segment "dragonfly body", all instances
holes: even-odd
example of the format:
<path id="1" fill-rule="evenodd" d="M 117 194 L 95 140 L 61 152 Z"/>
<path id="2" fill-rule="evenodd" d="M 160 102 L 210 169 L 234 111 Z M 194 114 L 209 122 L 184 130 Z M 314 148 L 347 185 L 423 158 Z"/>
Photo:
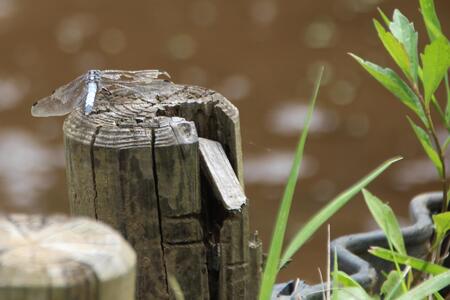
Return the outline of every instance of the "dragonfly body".
<path id="1" fill-rule="evenodd" d="M 100 76 L 99 71 L 97 70 L 90 70 L 87 75 L 87 94 L 84 107 L 85 114 L 89 114 L 92 111 L 95 100 L 96 95 L 97 93 Z"/>
<path id="2" fill-rule="evenodd" d="M 58 88 L 49 96 L 42 99 L 34 103 L 31 110 L 32 115 L 38 117 L 59 116 L 67 114 L 77 107 L 82 106 L 85 114 L 89 115 L 93 110 L 97 93 L 103 88 L 110 92 L 124 90 L 137 96 L 142 98 L 146 98 L 140 91 L 139 87 L 150 83 L 162 75 L 169 76 L 166 72 L 157 70 L 144 70 L 134 71 L 112 70 L 91 70 L 68 83 Z"/>

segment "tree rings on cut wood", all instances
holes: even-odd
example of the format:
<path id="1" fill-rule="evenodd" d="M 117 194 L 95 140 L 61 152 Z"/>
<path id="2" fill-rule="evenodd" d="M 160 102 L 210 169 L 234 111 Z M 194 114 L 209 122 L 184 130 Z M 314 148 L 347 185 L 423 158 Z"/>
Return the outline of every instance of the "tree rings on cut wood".
<path id="1" fill-rule="evenodd" d="M 115 231 L 107 225 L 85 218 L 70 218 L 63 216 L 16 215 L 0 215 L 0 299 L 5 300 L 128 300 L 134 299 L 136 257 L 134 251 L 124 239 Z"/>
<path id="2" fill-rule="evenodd" d="M 137 252 L 138 262 L 137 299 L 168 299 L 174 297 L 168 283 L 170 276 L 177 280 L 186 299 L 250 299 L 258 297 L 247 288 L 255 281 L 250 275 L 248 212 L 243 189 L 242 152 L 238 110 L 220 94 L 205 88 L 175 84 L 166 80 L 157 79 L 145 86 L 140 86 L 139 96 L 124 89 L 111 92 L 105 89 L 98 92 L 92 113 L 86 116 L 81 109 L 74 110 L 66 119 L 64 125 L 65 149 L 70 205 L 72 214 L 89 216 L 106 222 L 122 233 Z M 220 144 L 220 157 L 229 162 L 211 163 L 200 166 L 199 137 L 211 140 Z M 227 180 L 215 186 L 211 180 L 217 180 L 217 172 L 208 172 L 207 167 L 227 166 Z M 236 193 L 226 193 L 223 188 L 232 185 Z"/>

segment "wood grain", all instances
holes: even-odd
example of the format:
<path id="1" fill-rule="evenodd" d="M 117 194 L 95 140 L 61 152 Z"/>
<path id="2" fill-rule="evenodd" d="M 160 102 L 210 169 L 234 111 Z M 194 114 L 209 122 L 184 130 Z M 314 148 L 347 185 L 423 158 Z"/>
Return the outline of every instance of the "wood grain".
<path id="1" fill-rule="evenodd" d="M 64 216 L 14 215 L 0 215 L 0 299 L 7 300 L 111 300 L 134 300 L 136 255 L 127 242 L 116 232 L 110 227 L 86 218 L 69 218 Z"/>
<path id="2" fill-rule="evenodd" d="M 92 114 L 85 116 L 80 109 L 73 111 L 64 122 L 64 128 L 67 174 L 71 212 L 76 215 L 90 216 L 106 222 L 121 232 L 137 251 L 138 264 L 137 299 L 168 299 L 174 297 L 168 285 L 168 275 L 174 275 L 187 299 L 254 299 L 258 295 L 250 295 L 248 285 L 256 284 L 249 274 L 249 245 L 248 210 L 243 190 L 242 153 L 238 110 L 226 99 L 216 92 L 200 87 L 174 84 L 165 80 L 156 80 L 140 91 L 146 95 L 145 99 L 121 94 L 113 94 L 102 91 L 98 94 Z M 212 174 L 208 168 L 219 166 L 210 164 L 206 170 L 200 168 L 199 149 L 199 137 L 220 143 L 223 166 L 228 158 L 227 172 L 230 185 L 220 185 L 221 195 L 207 179 L 207 174 Z M 231 212 L 223 206 L 224 198 L 235 208 L 241 203 L 241 209 Z M 234 192 L 227 195 L 227 186 L 233 186 Z M 241 192 L 237 193 L 239 183 Z"/>

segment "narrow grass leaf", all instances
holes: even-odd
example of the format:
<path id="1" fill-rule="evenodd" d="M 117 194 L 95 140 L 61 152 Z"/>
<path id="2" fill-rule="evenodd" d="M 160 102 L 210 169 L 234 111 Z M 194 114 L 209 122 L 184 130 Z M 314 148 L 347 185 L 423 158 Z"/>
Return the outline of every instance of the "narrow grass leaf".
<path id="1" fill-rule="evenodd" d="M 425 130 L 415 124 L 414 123 L 409 117 L 408 120 L 424 150 L 425 152 L 432 162 L 437 170 L 440 176 L 442 176 L 443 172 L 443 168 L 441 162 L 437 153 L 434 149 L 429 136 L 425 131 Z"/>
<path id="2" fill-rule="evenodd" d="M 335 268 L 333 272 L 333 288 L 332 293 L 331 300 L 358 299 L 373 299 L 367 293 L 361 285 L 357 282 L 350 276 L 344 272 L 337 270 L 337 262 L 335 258 Z"/>
<path id="3" fill-rule="evenodd" d="M 304 124 L 304 129 L 302 133 L 294 156 L 294 160 L 281 202 L 276 221 L 273 233 L 268 255 L 263 274 L 261 284 L 259 295 L 259 300 L 268 300 L 271 296 L 272 289 L 279 269 L 279 262 L 289 214 L 293 196 L 298 178 L 299 169 L 300 169 L 303 157 L 303 153 L 314 108 L 318 94 L 322 76 L 323 74 L 323 68 L 322 68 L 316 81 L 312 98 L 308 108 L 308 112 Z"/>
<path id="4" fill-rule="evenodd" d="M 405 300 L 418 299 L 422 299 L 437 292 L 442 289 L 450 285 L 450 271 L 441 274 L 427 280 L 423 282 L 405 294 L 395 300 Z"/>
<path id="5" fill-rule="evenodd" d="M 424 124 L 427 124 L 427 120 L 419 99 L 415 93 L 411 89 L 394 71 L 388 68 L 383 68 L 373 63 L 366 61 L 359 57 L 351 53 L 349 54 L 370 74 L 380 83 L 393 94 L 405 105 L 417 114 Z"/>
<path id="6" fill-rule="evenodd" d="M 345 288 L 333 289 L 333 300 L 373 300 L 376 299 L 367 294 L 364 289 L 362 289 L 354 287 L 349 287 Z"/>
<path id="7" fill-rule="evenodd" d="M 348 202 L 367 185 L 377 177 L 391 165 L 396 162 L 402 159 L 402 157 L 397 157 L 390 159 L 385 162 L 362 179 L 330 201 L 330 203 L 323 208 L 317 213 L 297 232 L 285 251 L 281 259 L 280 267 L 284 265 L 304 244 L 318 229 L 323 224 L 333 215 Z"/>
<path id="8" fill-rule="evenodd" d="M 403 46 L 391 33 L 386 31 L 382 25 L 376 20 L 374 18 L 374 26 L 378 34 L 379 38 L 390 55 L 406 76 L 412 80 L 412 76 L 410 72 L 410 65 L 408 55 L 405 50 Z"/>
<path id="9" fill-rule="evenodd" d="M 435 233 L 436 235 L 435 240 L 432 247 L 434 248 L 439 246 L 445 237 L 446 233 L 450 230 L 450 212 L 443 212 L 445 213 L 440 213 L 432 216 L 434 225 L 435 227 Z"/>
<path id="10" fill-rule="evenodd" d="M 393 19 L 389 26 L 390 30 L 394 36 L 404 47 L 409 58 L 410 74 L 413 82 L 417 84 L 418 60 L 418 33 L 415 31 L 414 26 L 398 9 L 394 10 Z"/>
<path id="11" fill-rule="evenodd" d="M 440 23 L 436 13 L 434 2 L 433 0 L 421 0 L 419 1 L 420 5 L 420 9 L 427 31 L 430 41 L 434 41 L 436 38 L 444 36 L 443 35 Z"/>
<path id="12" fill-rule="evenodd" d="M 389 26 L 391 22 L 389 19 L 379 7 L 377 7 L 377 9 L 386 26 L 389 27 Z"/>
<path id="13" fill-rule="evenodd" d="M 440 265 L 431 263 L 427 261 L 407 255 L 403 255 L 399 253 L 390 251 L 391 250 L 379 247 L 373 247 L 369 249 L 369 253 L 382 259 L 392 262 L 397 261 L 399 264 L 411 266 L 413 269 L 433 275 L 437 275 L 448 271 L 450 270 Z"/>
<path id="14" fill-rule="evenodd" d="M 426 104 L 428 105 L 430 101 L 432 96 L 440 84 L 447 72 L 450 65 L 450 45 L 445 38 L 438 38 L 425 47 L 424 54 L 421 56 L 423 69 L 423 82 L 425 97 Z"/>
<path id="15" fill-rule="evenodd" d="M 446 151 L 448 146 L 450 143 L 450 134 L 446 139 L 443 145 L 443 149 L 444 153 Z"/>
<path id="16" fill-rule="evenodd" d="M 363 193 L 365 201 L 373 217 L 385 234 L 387 238 L 397 251 L 402 254 L 406 255 L 406 250 L 403 238 L 400 227 L 394 213 L 390 207 L 368 191 L 363 188 Z"/>
<path id="17" fill-rule="evenodd" d="M 444 298 L 439 294 L 441 293 L 435 292 L 437 293 L 433 293 L 433 296 L 438 300 L 445 300 L 445 298 Z"/>
<path id="18" fill-rule="evenodd" d="M 400 288 L 401 282 L 404 278 L 402 274 L 396 270 L 392 270 L 388 275 L 386 279 L 383 283 L 381 287 L 380 292 L 386 297 L 383 299 L 387 300 L 392 299 L 394 296 L 394 299 L 398 297 L 404 293 L 402 289 Z"/>
<path id="19" fill-rule="evenodd" d="M 177 280 L 174 276 L 169 274 L 168 279 L 169 286 L 172 291 L 174 296 L 176 300 L 183 300 L 185 299 L 183 293 L 179 284 Z"/>

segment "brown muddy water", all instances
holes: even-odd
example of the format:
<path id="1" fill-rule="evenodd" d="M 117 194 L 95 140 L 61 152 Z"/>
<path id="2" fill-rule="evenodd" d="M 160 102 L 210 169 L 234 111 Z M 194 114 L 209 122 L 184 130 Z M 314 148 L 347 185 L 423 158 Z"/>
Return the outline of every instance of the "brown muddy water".
<path id="1" fill-rule="evenodd" d="M 382 65 L 392 65 L 383 51 L 372 27 L 371 19 L 377 15 L 377 5 L 390 14 L 396 6 L 414 21 L 419 30 L 422 45 L 426 38 L 415 1 L 348 0 L 296 1 L 257 0 L 250 1 L 200 0 L 189 1 L 173 0 L 126 1 L 86 0 L 71 1 L 50 0 L 0 0 L 0 209 L 9 212 L 47 213 L 68 212 L 61 128 L 63 118 L 34 119 L 29 113 L 31 103 L 89 69 L 146 69 L 159 68 L 169 71 L 175 82 L 200 85 L 219 90 L 240 109 L 245 163 L 246 191 L 251 203 L 251 227 L 258 230 L 267 248 L 279 202 L 303 119 L 315 72 L 321 64 L 327 68 L 306 150 L 306 159 L 290 216 L 288 239 L 316 211 L 334 196 L 389 157 L 401 154 L 406 158 L 374 182 L 369 189 L 394 207 L 402 223 L 407 223 L 407 201 L 417 193 L 437 188 L 433 167 L 426 160 L 405 119 L 406 110 L 388 93 L 359 68 L 346 53 L 351 51 Z M 314 282 L 320 281 L 317 268 L 324 269 L 326 256 L 326 231 L 321 229 L 279 277 L 279 281 L 299 277 Z M 360 195 L 330 220 L 332 237 L 375 228 L 362 199 Z M 450 0 L 436 0 L 443 27 L 448 30 L 450 22 Z"/>

